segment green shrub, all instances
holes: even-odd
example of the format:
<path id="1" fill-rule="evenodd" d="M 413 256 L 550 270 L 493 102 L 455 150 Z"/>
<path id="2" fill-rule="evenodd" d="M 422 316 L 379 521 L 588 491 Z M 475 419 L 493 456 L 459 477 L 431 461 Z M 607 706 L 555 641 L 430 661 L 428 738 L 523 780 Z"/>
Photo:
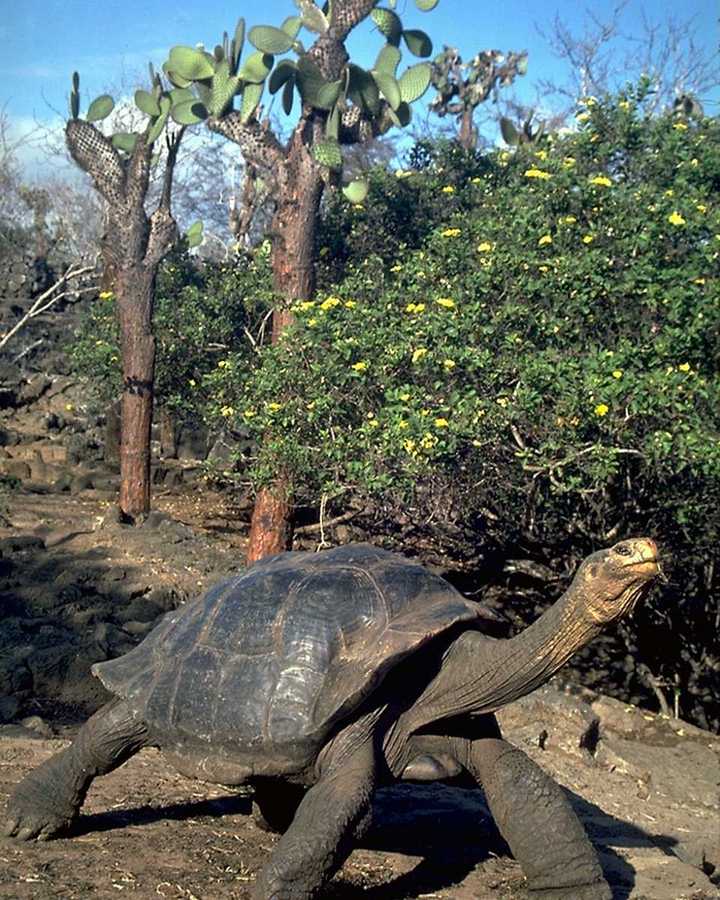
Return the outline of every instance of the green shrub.
<path id="1" fill-rule="evenodd" d="M 664 596 L 677 607 L 641 613 L 642 629 L 625 632 L 626 661 L 611 676 L 628 698 L 650 693 L 639 682 L 637 663 L 641 659 L 659 678 L 680 678 L 685 713 L 716 722 L 720 713 L 708 709 L 720 653 L 708 634 L 718 550 L 720 483 L 720 305 L 718 295 L 720 131 L 717 120 L 644 116 L 642 89 L 615 98 L 589 101 L 578 115 L 578 131 L 515 152 L 497 151 L 482 164 L 466 156 L 454 165 L 431 160 L 407 177 L 378 174 L 365 208 L 331 206 L 324 236 L 325 259 L 344 259 L 345 276 L 314 301 L 297 304 L 297 322 L 277 347 L 266 346 L 252 371 L 233 353 L 206 379 L 206 388 L 222 400 L 216 406 L 259 438 L 255 480 L 266 483 L 280 468 L 292 476 L 300 501 L 316 501 L 322 494 L 363 493 L 422 515 L 423 485 L 434 484 L 434 522 L 451 515 L 472 523 L 482 546 L 552 560 L 576 556 L 625 534 L 651 533 L 675 555 L 675 575 Z M 661 643 L 669 621 L 677 624 L 683 635 Z M 380 187 L 388 192 L 377 208 L 371 204 Z M 411 243 L 402 222 L 415 224 Z"/>

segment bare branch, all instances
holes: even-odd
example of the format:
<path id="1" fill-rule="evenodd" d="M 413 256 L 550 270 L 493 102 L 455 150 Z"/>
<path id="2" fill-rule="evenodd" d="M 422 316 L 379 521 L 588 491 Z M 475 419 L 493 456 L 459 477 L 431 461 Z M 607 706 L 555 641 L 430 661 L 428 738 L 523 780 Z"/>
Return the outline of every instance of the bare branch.
<path id="1" fill-rule="evenodd" d="M 71 280 L 97 270 L 95 265 L 78 267 L 71 267 L 58 281 L 36 298 L 29 310 L 25 313 L 11 329 L 0 338 L 0 350 L 4 347 L 29 321 L 45 312 L 60 300 L 71 294 L 77 294 L 97 291 L 98 286 L 94 285 L 82 288 L 62 290 Z"/>

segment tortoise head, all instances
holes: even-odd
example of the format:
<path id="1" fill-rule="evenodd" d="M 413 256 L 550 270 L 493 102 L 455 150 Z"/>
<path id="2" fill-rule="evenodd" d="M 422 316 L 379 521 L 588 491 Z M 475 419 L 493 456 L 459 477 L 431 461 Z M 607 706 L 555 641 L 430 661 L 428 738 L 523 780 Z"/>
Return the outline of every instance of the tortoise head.
<path id="1" fill-rule="evenodd" d="M 594 623 L 603 626 L 631 613 L 639 601 L 648 593 L 651 586 L 662 575 L 656 543 L 651 538 L 635 538 L 622 541 L 609 548 L 590 555 L 582 564 L 577 573 L 574 583 L 583 599 L 583 611 Z"/>

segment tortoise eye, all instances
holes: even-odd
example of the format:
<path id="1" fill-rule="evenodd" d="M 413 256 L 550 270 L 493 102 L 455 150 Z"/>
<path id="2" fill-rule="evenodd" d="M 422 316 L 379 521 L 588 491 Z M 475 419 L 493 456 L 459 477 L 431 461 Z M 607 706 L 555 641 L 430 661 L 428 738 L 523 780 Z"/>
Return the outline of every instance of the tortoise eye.
<path id="1" fill-rule="evenodd" d="M 616 552 L 620 555 L 625 556 L 629 556 L 632 552 L 631 548 L 628 545 L 622 544 L 616 548 Z"/>

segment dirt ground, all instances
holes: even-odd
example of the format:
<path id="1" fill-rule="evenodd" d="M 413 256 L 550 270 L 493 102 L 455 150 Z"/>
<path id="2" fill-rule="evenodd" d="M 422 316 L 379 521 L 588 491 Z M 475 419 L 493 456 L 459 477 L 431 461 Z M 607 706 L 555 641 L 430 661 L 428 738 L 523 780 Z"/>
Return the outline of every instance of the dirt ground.
<path id="1" fill-rule="evenodd" d="M 720 897 L 720 889 L 707 877 L 720 875 L 719 738 L 676 720 L 668 720 L 598 695 L 577 697 L 552 686 L 511 707 L 502 717 L 503 730 L 563 785 L 596 846 L 616 900 L 711 900 Z M 186 898 L 202 900 L 249 897 L 253 878 L 268 858 L 276 839 L 254 826 L 249 794 L 188 780 L 174 771 L 158 751 L 144 750 L 116 772 L 94 783 L 74 834 L 43 844 L 24 845 L 0 838 L 0 897 L 16 900 L 56 898 Z M 336 900 L 430 898 L 518 900 L 525 895 L 523 874 L 496 834 L 480 792 L 438 785 L 405 785 L 379 793 L 374 828 L 324 894 Z M 98 497 L 20 496 L 14 499 L 9 526 L 0 535 L 42 535 L 48 553 L 65 552 L 76 560 L 91 552 L 111 569 L 122 568 L 126 581 L 141 571 L 189 596 L 239 563 L 243 542 L 233 535 L 231 512 L 205 496 L 201 510 L 193 493 L 156 498 L 157 507 L 194 532 L 190 535 L 174 530 L 118 530 L 107 517 L 109 505 Z M 45 703 L 42 726 L 56 738 L 39 737 L 19 724 L 0 725 L 0 810 L 8 793 L 24 774 L 61 747 L 73 729 Z M 589 750 L 585 738 L 590 731 L 600 734 Z"/>

